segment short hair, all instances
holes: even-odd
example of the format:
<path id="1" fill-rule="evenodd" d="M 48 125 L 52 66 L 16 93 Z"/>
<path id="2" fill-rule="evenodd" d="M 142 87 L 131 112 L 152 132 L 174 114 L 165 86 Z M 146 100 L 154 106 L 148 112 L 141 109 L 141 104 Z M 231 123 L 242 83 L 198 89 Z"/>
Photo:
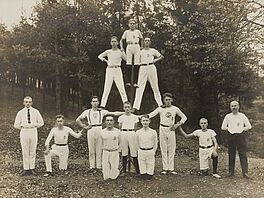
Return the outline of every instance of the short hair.
<path id="1" fill-rule="evenodd" d="M 91 97 L 91 101 L 94 99 L 98 99 L 99 102 L 99 97 L 95 95 Z"/>
<path id="2" fill-rule="evenodd" d="M 145 114 L 141 116 L 141 119 L 144 118 L 150 119 L 150 116 L 147 114 Z"/>
<path id="3" fill-rule="evenodd" d="M 60 118 L 64 120 L 64 116 L 61 114 L 57 115 L 56 114 L 55 118 L 58 119 Z"/>
<path id="4" fill-rule="evenodd" d="M 201 121 L 206 121 L 208 124 L 208 120 L 206 118 L 202 118 L 199 120 L 199 124 Z"/>
<path id="5" fill-rule="evenodd" d="M 23 100 L 30 99 L 32 100 L 32 97 L 28 96 L 25 96 Z"/>
<path id="6" fill-rule="evenodd" d="M 130 20 L 129 18 L 129 23 L 133 21 L 134 22 L 136 23 L 136 20 L 132 18 Z"/>
<path id="7" fill-rule="evenodd" d="M 235 104 L 239 105 L 239 102 L 235 100 L 234 100 L 230 102 L 230 105 Z"/>
<path id="8" fill-rule="evenodd" d="M 123 106 L 126 105 L 126 104 L 131 106 L 131 103 L 129 101 L 125 101 L 123 104 Z"/>
<path id="9" fill-rule="evenodd" d="M 110 40 L 115 39 L 118 41 L 118 37 L 116 36 L 112 36 Z"/>
<path id="10" fill-rule="evenodd" d="M 151 42 L 151 38 L 149 37 L 145 37 L 144 40 L 147 39 L 149 39 Z"/>
<path id="11" fill-rule="evenodd" d="M 163 94 L 163 100 L 166 96 L 167 97 L 173 98 L 173 95 L 171 93 L 167 92 Z"/>
<path id="12" fill-rule="evenodd" d="M 115 116 L 112 114 L 107 114 L 104 116 L 104 120 L 105 122 L 107 117 L 111 117 L 114 119 L 112 120 L 116 120 L 114 118 Z"/>

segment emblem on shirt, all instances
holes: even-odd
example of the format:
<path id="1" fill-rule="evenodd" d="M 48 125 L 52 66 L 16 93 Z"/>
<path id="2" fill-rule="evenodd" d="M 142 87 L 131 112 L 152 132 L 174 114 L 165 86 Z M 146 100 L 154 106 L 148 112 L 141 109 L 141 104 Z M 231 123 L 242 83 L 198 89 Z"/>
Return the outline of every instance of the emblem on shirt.
<path id="1" fill-rule="evenodd" d="M 95 114 L 94 112 L 93 117 L 95 120 L 98 116 L 98 114 L 96 113 Z"/>
<path id="2" fill-rule="evenodd" d="M 136 38 L 134 34 L 133 37 L 134 40 Z"/>
<path id="3" fill-rule="evenodd" d="M 117 138 L 115 135 L 113 139 L 116 140 Z"/>
<path id="4" fill-rule="evenodd" d="M 171 112 L 166 112 L 165 115 L 167 118 L 173 117 L 172 116 Z"/>
<path id="5" fill-rule="evenodd" d="M 238 128 L 240 125 L 239 121 L 237 124 Z"/>
<path id="6" fill-rule="evenodd" d="M 207 142 L 211 141 L 209 140 L 211 139 L 207 138 Z"/>
<path id="7" fill-rule="evenodd" d="M 147 57 L 150 57 L 150 54 L 147 54 Z"/>
<path id="8" fill-rule="evenodd" d="M 66 135 L 64 135 L 64 139 L 66 139 Z"/>

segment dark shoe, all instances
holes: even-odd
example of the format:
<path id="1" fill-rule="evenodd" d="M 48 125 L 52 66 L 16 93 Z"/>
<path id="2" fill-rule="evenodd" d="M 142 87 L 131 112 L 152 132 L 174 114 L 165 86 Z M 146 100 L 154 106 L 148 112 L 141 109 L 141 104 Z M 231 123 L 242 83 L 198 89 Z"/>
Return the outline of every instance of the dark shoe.
<path id="1" fill-rule="evenodd" d="M 208 176 L 209 174 L 209 172 L 208 171 L 204 171 L 202 170 L 198 172 L 198 175 L 201 176 Z"/>
<path id="2" fill-rule="evenodd" d="M 29 170 L 24 170 L 22 174 L 20 175 L 23 176 L 30 176 L 31 175 Z"/>
<path id="3" fill-rule="evenodd" d="M 229 172 L 228 177 L 234 177 L 234 173 L 230 173 Z"/>
<path id="4" fill-rule="evenodd" d="M 153 175 L 146 174 L 146 180 L 149 180 L 153 179 Z"/>
<path id="5" fill-rule="evenodd" d="M 245 174 L 244 172 L 243 177 L 246 179 L 251 179 L 246 172 Z"/>

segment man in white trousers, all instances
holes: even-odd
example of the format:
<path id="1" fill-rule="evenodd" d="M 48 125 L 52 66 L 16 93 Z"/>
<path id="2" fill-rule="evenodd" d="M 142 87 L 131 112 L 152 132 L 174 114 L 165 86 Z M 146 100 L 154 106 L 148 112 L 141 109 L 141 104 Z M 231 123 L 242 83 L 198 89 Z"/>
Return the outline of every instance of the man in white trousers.
<path id="1" fill-rule="evenodd" d="M 112 49 L 109 49 L 100 54 L 98 57 L 100 60 L 106 62 L 107 64 L 105 79 L 104 89 L 101 101 L 101 107 L 105 107 L 106 105 L 109 94 L 113 83 L 114 81 L 116 85 L 121 97 L 123 103 L 128 100 L 127 95 L 125 90 L 123 76 L 121 68 L 121 63 L 122 59 L 126 61 L 125 53 L 119 49 L 118 48 L 118 40 L 116 36 L 112 36 L 114 37 L 111 37 L 111 43 Z"/>
<path id="2" fill-rule="evenodd" d="M 148 115 L 144 115 L 141 117 L 141 121 L 143 128 L 137 131 L 136 134 L 136 142 L 138 150 L 138 156 L 140 173 L 142 178 L 145 179 L 150 179 L 152 178 L 154 174 L 155 160 L 155 153 L 157 149 L 158 143 L 157 135 L 156 131 L 150 128 L 149 129 L 150 119 Z"/>
<path id="3" fill-rule="evenodd" d="M 104 116 L 110 113 L 115 115 L 116 117 L 124 113 L 122 112 L 110 112 L 106 110 L 98 108 L 99 104 L 99 100 L 97 96 L 93 96 L 91 100 L 91 104 L 92 108 L 86 110 L 82 112 L 82 113 L 76 120 L 79 126 L 87 130 L 87 138 L 89 154 L 89 158 L 90 168 L 92 172 L 96 172 L 97 170 L 102 168 L 102 144 L 100 136 L 101 135 L 102 127 L 102 121 Z M 86 118 L 87 123 L 83 123 L 84 118 L 85 120 Z"/>
<path id="4" fill-rule="evenodd" d="M 120 172 L 118 168 L 119 166 L 119 151 L 121 151 L 120 144 L 121 146 L 121 137 L 120 130 L 116 128 L 114 128 L 114 116 L 112 115 L 108 115 L 105 117 L 106 127 L 102 132 L 101 135 L 103 147 L 103 153 L 102 168 L 103 176 L 104 180 L 111 179 L 116 179 L 118 176 Z"/>
<path id="5" fill-rule="evenodd" d="M 154 64 L 158 61 L 164 58 L 164 56 L 154 48 L 150 48 L 150 44 L 151 44 L 150 38 L 146 37 L 144 40 L 144 47 L 140 52 L 140 66 L 138 80 L 138 87 L 139 87 L 136 91 L 134 104 L 133 107 L 134 109 L 139 110 L 141 105 L 142 98 L 147 81 L 149 81 L 151 87 L 153 91 L 155 100 L 159 107 L 160 105 L 161 107 L 162 103 L 161 95 L 160 93 L 158 83 L 158 79 L 156 66 Z"/>
<path id="6" fill-rule="evenodd" d="M 62 170 L 67 170 L 68 158 L 69 153 L 68 142 L 68 138 L 69 134 L 76 138 L 80 138 L 82 134 L 81 132 L 77 133 L 73 131 L 70 127 L 64 126 L 64 116 L 62 115 L 57 115 L 56 118 L 56 127 L 52 128 L 45 142 L 46 151 L 45 149 L 44 154 L 44 155 L 46 167 L 46 172 L 44 175 L 45 177 L 49 176 L 52 172 L 52 168 L 51 161 L 53 156 L 58 156 L 59 158 L 59 169 Z M 53 137 L 54 139 L 54 143 L 50 150 L 49 144 Z"/>
<path id="7" fill-rule="evenodd" d="M 20 130 L 20 138 L 22 150 L 23 158 L 23 167 L 24 171 L 22 175 L 23 176 L 28 176 L 33 174 L 33 170 L 35 169 L 35 164 L 36 152 L 38 137 L 37 128 L 38 128 L 44 125 L 44 122 L 42 117 L 40 113 L 37 109 L 33 108 L 32 105 L 33 104 L 32 99 L 30 96 L 26 96 L 24 99 L 23 103 L 25 107 L 17 113 L 15 120 L 14 125 L 15 128 Z"/>
<path id="8" fill-rule="evenodd" d="M 169 173 L 174 175 L 177 174 L 174 170 L 174 158 L 176 146 L 176 141 L 175 130 L 187 120 L 187 118 L 181 110 L 177 107 L 172 105 L 173 99 L 173 97 L 171 93 L 164 93 L 163 98 L 164 106 L 159 107 L 154 110 L 153 112 L 149 113 L 150 119 L 158 114 L 160 115 L 160 120 L 159 135 L 160 145 L 162 157 L 163 170 L 162 170 L 161 174 L 165 175 L 165 174 Z M 176 116 L 180 116 L 181 120 L 175 124 L 175 122 Z"/>

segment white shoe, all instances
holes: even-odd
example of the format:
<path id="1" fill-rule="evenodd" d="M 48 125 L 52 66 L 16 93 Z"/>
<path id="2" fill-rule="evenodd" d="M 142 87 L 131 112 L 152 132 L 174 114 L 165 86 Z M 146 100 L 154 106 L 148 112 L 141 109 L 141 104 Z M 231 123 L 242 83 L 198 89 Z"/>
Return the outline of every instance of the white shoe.
<path id="1" fill-rule="evenodd" d="M 217 174 L 213 174 L 212 176 L 219 179 L 220 177 L 221 179 L 221 176 Z"/>

